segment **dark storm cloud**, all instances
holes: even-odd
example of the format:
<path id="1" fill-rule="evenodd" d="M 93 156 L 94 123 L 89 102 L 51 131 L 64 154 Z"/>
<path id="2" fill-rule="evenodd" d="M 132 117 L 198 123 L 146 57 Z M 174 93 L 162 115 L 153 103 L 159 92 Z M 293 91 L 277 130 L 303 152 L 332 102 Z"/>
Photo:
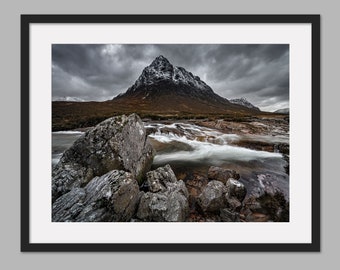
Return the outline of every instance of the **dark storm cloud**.
<path id="1" fill-rule="evenodd" d="M 229 99 L 244 96 L 255 105 L 265 110 L 272 110 L 289 106 L 289 45 L 274 44 L 270 45 L 262 44 L 184 44 L 124 45 L 115 44 L 101 45 L 92 44 L 88 45 L 54 44 L 52 48 L 52 90 L 54 99 L 69 97 L 78 98 L 84 100 L 105 100 L 110 99 L 120 93 L 124 92 L 131 86 L 141 73 L 144 67 L 150 64 L 155 57 L 162 54 L 174 65 L 183 67 L 205 81 L 216 93 Z"/>

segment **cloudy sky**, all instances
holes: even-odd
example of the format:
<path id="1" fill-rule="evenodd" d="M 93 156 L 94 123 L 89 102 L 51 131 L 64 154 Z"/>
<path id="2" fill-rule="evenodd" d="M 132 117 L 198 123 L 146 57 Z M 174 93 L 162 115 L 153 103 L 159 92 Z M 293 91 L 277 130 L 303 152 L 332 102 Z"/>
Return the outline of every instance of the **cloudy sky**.
<path id="1" fill-rule="evenodd" d="M 229 99 L 234 98 L 245 97 L 252 103 L 262 110 L 269 111 L 289 107 L 289 45 L 279 44 L 267 45 L 213 44 L 158 44 L 154 45 L 140 44 L 133 45 L 107 44 L 103 45 L 91 44 L 76 45 L 72 44 L 52 44 L 52 96 L 54 100 L 70 97 L 82 100 L 92 100 L 101 101 L 111 99 L 120 93 L 124 92 L 132 85 L 142 72 L 143 68 L 149 65 L 159 55 L 165 56 L 173 65 L 182 67 L 198 76 L 204 81 L 218 94 Z"/>

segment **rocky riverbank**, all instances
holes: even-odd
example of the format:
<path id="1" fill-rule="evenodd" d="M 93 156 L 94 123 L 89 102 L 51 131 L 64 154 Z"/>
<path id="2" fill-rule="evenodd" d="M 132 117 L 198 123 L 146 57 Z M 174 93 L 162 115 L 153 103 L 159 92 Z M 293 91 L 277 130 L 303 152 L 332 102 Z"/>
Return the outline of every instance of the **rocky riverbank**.
<path id="1" fill-rule="evenodd" d="M 176 170 L 168 164 L 157 166 L 151 169 L 151 165 L 156 152 L 165 147 L 153 138 L 151 143 L 148 135 L 157 133 L 157 127 L 150 125 L 145 128 L 142 121 L 135 113 L 129 116 L 119 116 L 107 119 L 91 129 L 87 130 L 63 155 L 57 165 L 53 167 L 52 178 L 52 221 L 56 222 L 111 221 L 124 222 L 128 221 L 141 222 L 205 222 L 209 221 L 228 222 L 289 221 L 289 199 L 283 191 L 271 181 L 271 174 L 256 175 L 261 186 L 255 193 L 253 186 L 245 184 L 245 175 L 241 172 L 234 169 L 217 166 L 209 166 L 200 173 Z M 189 132 L 180 126 L 174 126 L 167 127 L 169 133 L 177 132 L 177 137 Z M 226 130 L 233 126 L 218 122 L 212 123 L 206 122 L 202 126 L 210 127 L 216 124 L 220 125 L 218 129 L 223 130 L 227 134 Z M 198 136 L 196 140 L 207 140 L 201 134 L 190 131 L 192 136 Z M 238 130 L 240 135 L 245 135 L 246 130 L 244 126 Z M 265 127 L 258 125 L 264 132 L 260 136 L 265 136 Z M 216 139 L 216 134 L 210 134 L 212 140 Z M 176 143 L 175 147 L 190 147 L 186 145 L 179 146 Z M 281 151 L 273 148 L 270 152 Z"/>

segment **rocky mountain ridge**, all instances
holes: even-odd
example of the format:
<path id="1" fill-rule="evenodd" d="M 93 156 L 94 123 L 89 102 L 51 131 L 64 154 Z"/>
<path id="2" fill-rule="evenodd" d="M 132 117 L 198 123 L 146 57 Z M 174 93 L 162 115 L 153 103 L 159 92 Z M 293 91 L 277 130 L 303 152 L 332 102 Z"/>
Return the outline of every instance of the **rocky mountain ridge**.
<path id="1" fill-rule="evenodd" d="M 252 109 L 259 111 L 261 110 L 259 108 L 255 106 L 251 103 L 244 97 L 240 97 L 242 98 L 229 99 L 230 102 L 234 104 L 236 104 Z"/>

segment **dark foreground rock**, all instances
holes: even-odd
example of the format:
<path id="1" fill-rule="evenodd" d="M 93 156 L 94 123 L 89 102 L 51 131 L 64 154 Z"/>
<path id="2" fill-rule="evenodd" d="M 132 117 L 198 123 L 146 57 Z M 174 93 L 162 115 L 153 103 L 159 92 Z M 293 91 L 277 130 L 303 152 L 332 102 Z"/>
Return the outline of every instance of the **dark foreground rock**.
<path id="1" fill-rule="evenodd" d="M 147 138 L 145 129 L 141 120 L 137 114 L 132 114 L 129 116 L 119 116 L 110 118 L 102 122 L 87 132 L 74 143 L 63 155 L 59 162 L 54 168 L 52 174 L 52 201 L 54 201 L 59 197 L 68 192 L 74 188 L 84 187 L 93 177 L 102 175 L 112 170 L 122 170 L 130 172 L 138 181 L 141 181 L 146 172 L 150 169 L 154 155 L 154 151 Z"/>
<path id="2" fill-rule="evenodd" d="M 149 186 L 149 192 L 144 193 L 141 197 L 137 213 L 137 218 L 142 221 L 175 222 L 181 222 L 186 220 L 189 212 L 188 195 L 188 191 L 183 181 L 177 179 L 174 173 L 169 165 L 155 169 L 147 173 L 147 182 Z"/>
<path id="3" fill-rule="evenodd" d="M 266 192 L 262 195 L 258 197 L 250 197 L 244 201 L 244 206 L 242 212 L 245 218 L 245 221 L 250 222 L 262 222 L 266 221 L 283 222 L 289 222 L 289 203 L 286 199 L 282 192 L 278 191 L 273 192 L 275 193 L 268 193 Z"/>
<path id="4" fill-rule="evenodd" d="M 129 221 L 135 213 L 140 197 L 139 185 L 130 172 L 114 170 L 102 176 L 93 178 L 84 188 L 74 188 L 69 192 L 58 198 L 52 205 L 52 222 L 92 222 L 115 221 Z"/>
<path id="5" fill-rule="evenodd" d="M 217 180 L 222 182 L 225 184 L 228 180 L 229 178 L 238 179 L 240 178 L 240 175 L 234 170 L 226 169 L 218 167 L 212 166 L 211 166 L 208 171 L 208 178 L 211 180 Z"/>
<path id="6" fill-rule="evenodd" d="M 243 201 L 246 196 L 247 192 L 246 188 L 242 183 L 235 179 L 229 178 L 225 184 L 221 181 L 213 180 L 207 183 L 202 190 L 200 194 L 197 198 L 195 202 L 198 212 L 192 211 L 188 221 L 211 221 L 234 222 L 241 222 L 240 213 L 243 206 Z M 223 168 L 214 167 L 215 171 L 224 170 Z"/>

